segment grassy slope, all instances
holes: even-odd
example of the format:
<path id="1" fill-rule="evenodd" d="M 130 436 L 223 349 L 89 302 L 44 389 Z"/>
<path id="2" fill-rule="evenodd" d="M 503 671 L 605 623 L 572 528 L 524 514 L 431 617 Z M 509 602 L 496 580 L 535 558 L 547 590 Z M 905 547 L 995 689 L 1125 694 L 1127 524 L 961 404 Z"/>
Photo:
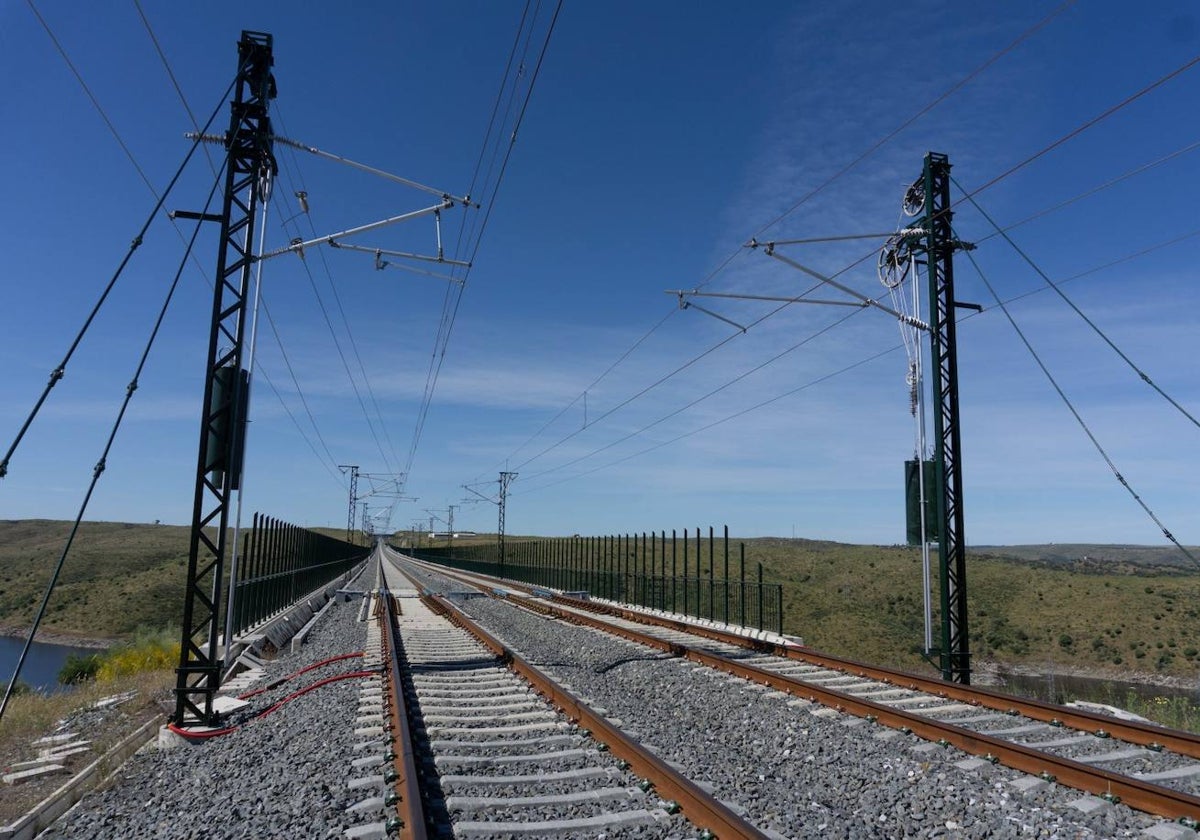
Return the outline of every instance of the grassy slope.
<path id="1" fill-rule="evenodd" d="M 976 661 L 1059 666 L 1098 671 L 1132 671 L 1194 678 L 1200 668 L 1200 575 L 1179 567 L 1169 552 L 1148 547 L 1060 546 L 989 547 L 970 554 L 968 578 L 972 648 Z M 758 539 L 747 541 L 748 573 L 761 560 L 768 580 L 784 582 L 786 628 L 818 648 L 868 661 L 918 668 L 923 664 L 918 651 L 922 636 L 919 556 L 913 548 L 861 546 L 803 540 Z M 69 557 L 43 627 L 55 633 L 113 637 L 129 636 L 139 626 L 177 626 L 181 614 L 188 532 L 184 527 L 86 522 Z M 0 626 L 27 629 L 67 532 L 67 523 L 42 521 L 0 521 Z M 495 539 L 483 534 L 474 541 Z"/>
<path id="2" fill-rule="evenodd" d="M 188 529 L 184 527 L 95 522 L 82 525 L 49 604 L 43 629 L 54 633 L 92 637 L 120 637 L 132 633 L 138 626 L 179 626 L 186 572 Z M 43 520 L 0 521 L 0 626 L 26 630 L 31 623 L 69 531 L 69 523 Z"/>
<path id="3" fill-rule="evenodd" d="M 1113 673 L 1131 671 L 1195 678 L 1200 664 L 1197 596 L 1200 592 L 1200 575 L 1180 569 L 1165 550 L 1128 548 L 1049 546 L 993 549 L 968 555 L 968 588 L 972 650 L 976 662 L 1047 665 Z M 768 580 L 783 580 L 787 630 L 803 636 L 814 647 L 869 661 L 916 667 L 922 662 L 918 650 L 922 637 L 919 554 L 910 548 L 857 546 L 820 542 L 764 539 L 747 541 L 747 561 L 762 561 Z"/>

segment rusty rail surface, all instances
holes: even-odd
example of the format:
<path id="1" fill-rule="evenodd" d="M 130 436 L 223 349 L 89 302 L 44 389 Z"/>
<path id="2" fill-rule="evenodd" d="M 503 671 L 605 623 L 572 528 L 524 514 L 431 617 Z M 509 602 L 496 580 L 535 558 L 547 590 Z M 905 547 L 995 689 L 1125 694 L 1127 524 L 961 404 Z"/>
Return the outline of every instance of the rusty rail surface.
<path id="1" fill-rule="evenodd" d="M 1010 767 L 1112 800 L 1118 799 L 1133 808 L 1173 819 L 1200 819 L 1199 797 L 1007 741 L 765 669 L 576 612 L 538 598 L 521 597 L 520 606 L 572 622 L 590 626 L 781 691 L 981 756 Z M 1162 747 L 1191 756 L 1200 755 L 1200 739 L 1190 733 L 1167 730 L 973 688 L 936 681 L 890 669 L 880 668 L 800 649 L 616 607 L 556 595 L 555 600 L 587 612 L 609 613 L 633 622 L 658 626 L 841 670 L 907 688 L 984 707 L 1027 714 L 1034 719 L 1053 720 L 1087 731 L 1101 730 L 1118 739 Z M 494 597 L 495 593 L 480 587 Z"/>
<path id="2" fill-rule="evenodd" d="M 1101 729 L 1114 738 L 1143 746 L 1150 746 L 1200 759 L 1200 735 L 1134 721 L 1127 721 L 1087 711 L 1015 696 L 975 686 L 964 686 L 885 667 L 868 665 L 857 661 L 821 653 L 810 648 L 779 644 L 636 611 L 564 596 L 556 596 L 552 600 L 578 609 L 615 615 L 629 621 L 675 630 L 813 665 L 834 669 L 897 686 L 1004 712 L 1016 712 L 1029 718 L 1084 731 L 1094 732 Z"/>
<path id="3" fill-rule="evenodd" d="M 403 671 L 402 644 L 397 620 L 398 608 L 384 581 L 381 567 L 378 609 L 378 617 L 383 625 L 383 640 L 388 667 L 386 672 L 389 689 L 385 694 L 392 727 L 393 741 L 389 749 L 389 756 L 395 776 L 393 788 L 397 796 L 395 804 L 398 824 L 389 822 L 389 830 L 396 827 L 400 840 L 427 840 L 427 831 L 415 754 L 404 695 L 402 676 Z"/>

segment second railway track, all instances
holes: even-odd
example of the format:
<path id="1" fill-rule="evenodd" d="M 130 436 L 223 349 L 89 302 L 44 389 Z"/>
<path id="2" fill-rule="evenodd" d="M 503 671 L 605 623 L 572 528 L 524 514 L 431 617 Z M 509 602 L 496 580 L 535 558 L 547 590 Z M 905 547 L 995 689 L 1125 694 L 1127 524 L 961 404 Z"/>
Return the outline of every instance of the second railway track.
<path id="1" fill-rule="evenodd" d="M 581 606 L 537 599 L 518 610 L 498 599 L 470 601 L 469 611 L 489 628 L 568 681 L 696 779 L 740 807 L 761 828 L 789 836 L 1023 836 L 1183 838 L 1193 836 L 1188 819 L 1200 802 L 1188 789 L 1195 776 L 1186 745 L 1178 753 L 1160 749 L 1173 733 L 1152 727 L 1132 743 L 1118 743 L 1107 732 L 1073 731 L 1036 709 L 1030 719 L 962 697 L 945 696 L 887 674 L 867 675 L 818 663 L 795 661 L 662 627 L 648 630 L 657 640 L 639 639 L 638 645 L 603 638 L 599 629 L 576 626 Z M 432 590 L 472 589 L 406 562 Z M 954 734 L 957 745 L 981 757 L 963 756 L 950 741 L 904 723 L 912 718 Z M 740 667 L 705 662 L 740 675 L 724 676 L 685 661 L 705 661 L 705 654 Z M 605 616 L 597 623 L 649 629 L 626 618 Z M 1122 801 L 1170 818 L 1185 816 L 1182 822 L 1164 820 L 1127 808 Z M 1007 739 L 1005 761 L 1014 767 L 995 766 L 1001 746 L 996 739 Z M 722 767 L 718 756 L 727 758 L 735 767 Z M 1031 769 L 1051 765 L 1059 772 Z M 1067 784 L 1098 794 L 1087 796 Z"/>

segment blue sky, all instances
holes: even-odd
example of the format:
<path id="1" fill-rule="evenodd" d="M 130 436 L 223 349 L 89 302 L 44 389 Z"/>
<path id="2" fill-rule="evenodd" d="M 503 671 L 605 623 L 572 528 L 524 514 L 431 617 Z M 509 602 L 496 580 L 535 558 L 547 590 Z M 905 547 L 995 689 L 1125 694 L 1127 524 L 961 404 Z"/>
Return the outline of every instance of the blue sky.
<path id="1" fill-rule="evenodd" d="M 902 463 L 914 450 L 901 350 L 816 382 L 900 344 L 894 319 L 866 310 L 693 407 L 652 424 L 847 315 L 845 308 L 789 306 L 653 388 L 646 388 L 734 333 L 728 325 L 694 310 L 678 311 L 666 288 L 793 296 L 811 285 L 804 276 L 742 242 L 894 231 L 903 192 L 930 149 L 948 154 L 962 188 L 974 190 L 1200 53 L 1200 25 L 1190 3 L 1162 1 L 1149 15 L 1108 0 L 1074 3 L 780 222 L 763 228 L 1056 9 L 1059 3 L 907 4 L 566 3 L 557 25 L 463 295 L 406 487 L 419 501 L 396 504 L 389 524 L 399 529 L 467 496 L 460 486 L 516 470 L 507 509 L 510 533 L 604 533 L 728 523 L 733 532 L 888 544 L 903 541 Z M 279 96 L 272 107 L 280 134 L 456 194 L 467 191 L 525 3 L 212 3 L 141 2 L 192 110 L 207 116 L 231 79 L 242 28 L 273 33 Z M 307 525 L 343 524 L 347 488 L 336 463 L 384 474 L 406 467 L 446 292 L 443 280 L 374 266 L 366 254 L 311 251 L 266 262 L 263 293 L 323 444 L 318 439 L 269 327 L 260 327 L 259 363 L 279 395 L 255 378 L 244 507 Z M 0 99 L 4 300 L 0 445 L 6 448 L 154 201 L 27 4 L 0 3 L 0 71 L 12 82 Z M 1042 375 L 966 259 L 958 259 L 959 297 L 988 307 L 959 328 L 967 541 L 974 544 L 1056 541 L 1163 543 L 1162 535 L 1119 484 Z M 0 518 L 73 517 L 183 246 L 159 217 L 0 481 Z M 1200 482 L 1200 430 L 1151 390 L 1051 291 L 1015 301 L 1010 311 L 1130 484 L 1183 543 L 1200 544 L 1194 509 Z M 87 518 L 184 523 L 189 519 L 210 292 L 201 270 L 188 268 Z M 161 190 L 187 151 L 188 118 L 133 3 L 35 4 L 154 185 Z M 1068 282 L 1062 290 L 1183 408 L 1198 414 L 1195 236 Z M 1198 142 L 1195 66 L 978 195 L 981 206 L 1006 226 Z M 1014 240 L 1057 282 L 1197 231 L 1194 194 L 1200 151 L 1189 151 L 1011 231 Z M 342 229 L 429 205 L 429 196 L 311 156 L 281 152 L 284 170 L 268 213 L 268 244 Z M 1046 286 L 998 236 L 974 252 L 983 271 L 1005 300 Z M 868 254 L 873 241 L 791 247 L 788 255 L 829 274 Z M 429 253 L 435 230 L 427 219 L 345 241 Z M 166 206 L 197 210 L 212 180 L 208 162 L 197 157 Z M 519 105 L 554 6 L 530 4 L 529 50 L 516 101 Z M 761 318 L 773 304 L 709 299 L 701 304 L 743 324 Z M 458 527 L 493 530 L 496 508 L 484 502 L 457 510 Z M 841 278 L 867 296 L 884 297 L 870 259 Z M 955 218 L 961 237 L 981 241 L 992 228 L 965 203 Z M 307 190 L 311 214 L 287 224 L 297 188 Z M 217 243 L 207 232 L 195 257 L 211 273 Z M 447 247 L 457 247 L 458 209 L 446 215 Z"/>

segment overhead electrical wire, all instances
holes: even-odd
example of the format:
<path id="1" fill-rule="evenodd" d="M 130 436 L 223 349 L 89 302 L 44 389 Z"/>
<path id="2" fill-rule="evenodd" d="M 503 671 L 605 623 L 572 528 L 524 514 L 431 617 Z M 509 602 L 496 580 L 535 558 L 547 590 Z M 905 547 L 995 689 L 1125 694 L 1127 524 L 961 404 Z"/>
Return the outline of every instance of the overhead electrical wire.
<path id="1" fill-rule="evenodd" d="M 1117 103 L 1039 150 L 971 192 L 962 189 L 963 195 L 952 206 L 965 201 L 991 187 L 1073 138 L 1136 101 L 1141 97 L 1173 78 L 1200 61 L 1198 56 Z M 665 377 L 659 379 L 650 387 L 656 387 L 688 367 L 696 361 L 731 340 L 739 334 L 735 334 L 714 347 L 709 348 Z M 540 452 L 517 467 L 518 470 L 576 436 L 582 430 L 574 430 L 563 438 Z M 876 254 L 874 249 L 830 277 L 835 278 L 845 273 Z M 784 304 L 752 323 L 752 327 L 773 316 L 791 304 Z M 619 409 L 647 393 L 651 389 L 643 389 L 615 407 Z M 1086 194 L 1093 194 L 1097 191 L 1115 183 L 1128 176 L 1124 176 L 1096 189 L 1091 190 Z M 597 417 L 597 422 L 613 414 L 613 409 Z M 1158 161 L 1134 171 L 1141 172 L 1162 161 Z M 1186 146 L 1176 154 L 1180 154 L 1187 150 Z M 1067 201 L 1059 206 L 1066 206 Z"/>
<path id="2" fill-rule="evenodd" d="M 901 343 L 892 346 L 802 385 L 667 440 L 659 442 L 618 459 L 574 475 L 561 478 L 539 486 L 527 487 L 518 495 L 527 495 L 562 484 L 629 461 L 741 417 L 836 377 L 854 370 L 892 353 L 904 349 L 905 345 Z M 1158 243 L 1124 256 L 1084 270 L 1059 281 L 1060 286 L 1138 258 L 1158 250 L 1200 236 L 1200 228 Z M 1006 305 L 1049 291 L 1049 287 L 1040 287 L 1014 296 L 1004 301 Z M 959 319 L 960 324 L 978 317 L 985 313 L 972 312 Z M 599 449 L 584 457 L 598 454 Z"/>
<path id="3" fill-rule="evenodd" d="M 136 251 L 140 247 L 149 228 L 176 184 L 195 152 L 200 141 L 194 141 L 164 191 L 159 195 L 123 141 L 105 112 L 87 86 L 46 22 L 37 11 L 32 2 L 28 0 L 29 5 L 86 92 L 112 133 L 156 198 L 156 202 L 76 335 L 61 361 L 51 373 L 47 383 L 0 462 L 0 478 L 6 477 L 12 457 L 53 388 L 65 375 L 67 366 L 102 307 Z M 236 75 L 209 117 L 206 127 L 212 123 L 236 83 Z"/>
<path id="4" fill-rule="evenodd" d="M 375 412 L 378 424 L 392 456 L 398 464 L 400 458 L 391 439 L 390 434 L 352 329 L 347 316 L 330 267 L 324 249 L 318 247 L 317 251 L 351 349 L 357 362 L 364 386 Z M 292 183 L 292 168 L 295 168 L 295 182 L 301 192 L 308 193 L 299 160 L 294 148 L 289 145 L 284 145 L 288 152 L 281 157 L 285 176 Z M 299 215 L 304 216 L 314 237 L 318 235 L 310 213 L 301 208 Z M 280 109 L 276 108 L 276 116 L 280 129 L 286 134 L 286 129 Z M 394 469 L 385 456 L 384 465 L 390 472 Z M 363 410 L 370 426 L 372 425 L 365 404 Z M 287 164 L 287 155 L 292 157 L 292 167 Z M 292 221 L 299 229 L 299 223 L 294 221 L 298 216 L 293 216 Z M 349 367 L 342 358 L 349 377 Z M 382 454 L 383 446 L 376 441 Z M 361 395 L 357 395 L 361 404 Z M 339 354 L 341 349 L 338 344 Z"/>
<path id="5" fill-rule="evenodd" d="M 955 206 L 989 189 L 1060 146 L 1080 135 L 1124 108 L 1200 63 L 1199 54 L 1177 68 L 1135 92 L 1031 155 L 1025 158 L 978 187 L 960 197 L 951 206 Z"/>
<path id="6" fill-rule="evenodd" d="M 966 250 L 966 256 L 1022 343 L 1080 427 L 1110 469 L 1116 479 L 1160 530 L 1164 537 L 1195 565 L 1200 568 L 1200 560 L 1179 542 L 1121 473 L 1112 459 L 1046 365 L 1012 315 L 1006 303 L 1002 301 L 971 252 Z"/>
<path id="7" fill-rule="evenodd" d="M 862 312 L 862 309 L 855 309 L 823 327 L 768 359 L 732 378 L 691 401 L 647 424 L 593 451 L 556 466 L 528 476 L 530 480 L 535 479 L 579 463 L 644 433 L 726 390 L 730 387 L 798 350 Z"/>
<path id="8" fill-rule="evenodd" d="M 943 102 L 1052 21 L 1072 5 L 1076 0 L 1067 0 L 990 57 L 874 143 L 854 159 L 800 198 L 785 211 L 760 227 L 750 238 L 757 238 L 819 194 L 852 170 L 905 130 Z M 661 319 L 596 380 L 584 391 L 590 390 L 606 376 L 679 310 L 674 307 Z M 745 250 L 739 247 L 707 274 L 694 288 L 705 288 Z M 582 392 L 503 462 L 508 461 L 538 436 L 582 397 Z"/>
<path id="9" fill-rule="evenodd" d="M 126 391 L 100 456 L 93 469 L 92 476 L 34 618 L 32 625 L 0 702 L 0 720 L 14 690 L 34 639 L 39 628 L 97 484 L 107 466 L 107 460 L 134 394 L 139 386 L 139 380 L 156 340 L 203 222 L 198 220 L 156 318 Z M 222 180 L 219 172 L 205 202 L 204 213 L 208 212 Z"/>
<path id="10" fill-rule="evenodd" d="M 300 264 L 306 277 L 326 326 L 333 341 L 334 346 L 367 424 L 369 432 L 386 469 L 393 471 L 393 467 L 373 422 L 359 386 L 352 372 L 340 339 L 339 339 L 331 317 L 318 288 L 314 274 L 305 257 L 299 256 Z"/>
<path id="11" fill-rule="evenodd" d="M 411 470 L 429 410 L 452 327 L 464 292 L 469 269 L 461 273 L 462 282 L 457 290 L 448 286 L 445 291 L 442 311 L 435 339 L 405 471 Z M 479 161 L 483 158 L 492 135 L 499 104 L 504 98 L 505 87 L 508 87 L 507 104 L 499 125 L 508 126 L 516 102 L 541 7 L 539 0 L 524 39 L 524 46 L 513 84 L 508 86 L 508 75 L 528 12 L 528 3 L 523 13 L 489 123 Z M 483 221 L 478 226 L 478 236 L 474 217 L 470 220 L 466 229 L 466 238 L 458 241 L 455 247 L 455 257 L 466 257 L 461 250 L 464 244 L 474 242 L 471 258 L 464 261 L 473 262 L 482 234 L 510 154 L 517 137 L 520 123 L 519 117 L 509 135 L 509 142 L 500 175 L 493 182 L 492 177 L 503 146 L 503 132 L 496 130 L 488 165 L 482 184 L 484 191 L 492 185 L 492 197 L 488 202 Z M 543 46 L 543 55 L 553 29 L 553 20 Z M 471 189 L 474 194 L 479 162 L 473 175 Z M 533 88 L 532 80 L 527 87 L 527 103 Z"/>
<path id="12" fill-rule="evenodd" d="M 1071 309 L 1078 316 L 1097 334 L 1138 377 L 1163 398 L 1196 427 L 1200 429 L 1200 422 L 1179 403 L 1167 393 L 1142 369 L 1090 318 L 1062 290 L 1032 259 L 992 218 L 976 201 L 972 195 L 967 199 L 994 229 L 1041 278 Z M 951 181 L 961 188 L 951 176 Z"/>
<path id="13" fill-rule="evenodd" d="M 495 182 L 492 187 L 490 197 L 483 209 L 483 216 L 473 242 L 467 262 L 474 266 L 500 189 L 522 124 L 543 65 L 544 60 L 563 5 L 562 0 L 558 0 L 527 87 L 521 107 L 512 129 Z M 463 282 L 458 286 L 455 302 L 437 356 L 437 364 L 429 381 L 419 414 L 405 472 L 410 472 L 420 440 L 424 425 L 444 360 L 446 351 L 470 271 L 469 267 L 463 273 Z"/>

